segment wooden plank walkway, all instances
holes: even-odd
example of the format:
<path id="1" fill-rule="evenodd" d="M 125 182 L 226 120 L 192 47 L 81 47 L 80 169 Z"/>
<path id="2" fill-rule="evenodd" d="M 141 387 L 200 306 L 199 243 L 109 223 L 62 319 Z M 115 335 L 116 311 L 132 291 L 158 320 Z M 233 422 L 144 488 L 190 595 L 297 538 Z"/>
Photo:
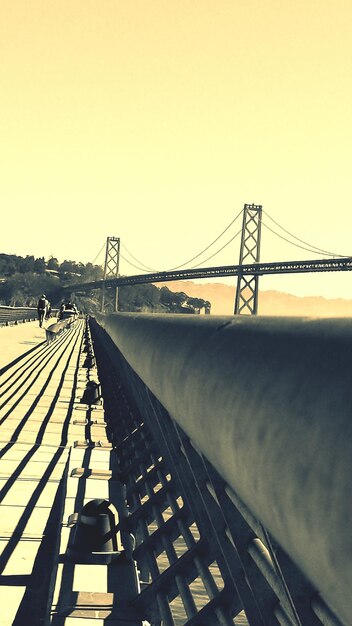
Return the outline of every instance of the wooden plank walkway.
<path id="1" fill-rule="evenodd" d="M 97 370 L 86 368 L 83 341 L 85 320 L 78 320 L 49 345 L 45 340 L 45 331 L 35 322 L 0 328 L 0 615 L 0 626 L 104 626 L 148 626 L 140 616 L 126 609 L 126 597 L 137 594 L 129 580 L 131 573 L 121 571 L 124 566 L 75 563 L 67 559 L 67 548 L 74 530 L 69 516 L 79 512 L 88 501 L 97 498 L 116 502 L 119 498 L 119 485 L 115 480 L 118 460 L 106 437 L 103 405 L 91 406 L 82 403 L 83 393 L 90 379 L 98 380 Z M 242 613 L 233 621 L 237 624 L 248 624 Z M 184 620 L 175 613 L 175 626 L 182 626 Z M 121 591 L 124 601 L 121 606 Z"/>
<path id="2" fill-rule="evenodd" d="M 45 342 L 45 329 L 39 327 L 38 321 L 14 324 L 7 326 L 0 326 L 0 371 L 9 364 L 10 364 L 17 358 L 19 358 L 27 352 L 35 351 L 41 343 Z M 51 323 L 56 320 L 48 320 Z M 48 321 L 44 324 L 48 325 Z"/>
<path id="3" fill-rule="evenodd" d="M 94 497 L 103 498 L 108 496 L 107 480 L 89 481 L 69 477 L 70 472 L 78 467 L 88 468 L 92 462 L 95 469 L 110 467 L 110 449 L 74 448 L 74 441 L 85 441 L 87 433 L 86 414 L 88 407 L 80 402 L 89 377 L 89 371 L 83 367 L 84 355 L 81 351 L 84 321 L 80 320 L 48 346 L 45 341 L 45 332 L 35 323 L 0 329 L 0 343 L 2 347 L 2 366 L 0 373 L 0 626 L 42 625 L 45 614 L 47 623 L 53 619 L 55 623 L 76 624 L 75 618 L 59 616 L 58 596 L 63 604 L 67 603 L 61 588 L 61 582 L 68 593 L 98 591 L 106 585 L 90 565 L 87 577 L 87 566 L 71 564 L 70 570 L 73 575 L 71 589 L 61 575 L 63 566 L 57 563 L 57 550 L 64 551 L 70 528 L 66 525 L 61 536 L 62 520 L 67 520 L 70 514 L 81 509 L 84 503 Z M 90 428 L 90 438 L 107 443 L 103 419 L 103 407 L 97 407 L 94 412 L 95 421 L 101 422 Z M 56 578 L 58 583 L 52 611 L 50 607 Z M 11 360 L 5 366 L 4 359 Z M 96 626 L 101 620 L 93 620 Z"/>

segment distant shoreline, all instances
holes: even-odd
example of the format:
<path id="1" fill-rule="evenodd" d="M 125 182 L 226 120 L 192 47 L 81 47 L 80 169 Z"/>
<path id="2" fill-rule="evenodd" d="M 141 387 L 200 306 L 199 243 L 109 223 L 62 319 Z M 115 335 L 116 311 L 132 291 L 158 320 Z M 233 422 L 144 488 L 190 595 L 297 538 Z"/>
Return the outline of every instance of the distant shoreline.
<path id="1" fill-rule="evenodd" d="M 340 298 L 326 298 L 322 296 L 300 296 L 273 290 L 259 290 L 259 315 L 334 317 L 352 317 L 352 300 Z M 235 294 L 235 287 L 220 283 L 196 283 L 192 281 L 174 281 L 165 283 L 158 283 L 157 287 L 167 286 L 172 291 L 185 291 L 189 296 L 202 298 L 211 302 L 211 315 L 229 315 L 233 314 Z"/>

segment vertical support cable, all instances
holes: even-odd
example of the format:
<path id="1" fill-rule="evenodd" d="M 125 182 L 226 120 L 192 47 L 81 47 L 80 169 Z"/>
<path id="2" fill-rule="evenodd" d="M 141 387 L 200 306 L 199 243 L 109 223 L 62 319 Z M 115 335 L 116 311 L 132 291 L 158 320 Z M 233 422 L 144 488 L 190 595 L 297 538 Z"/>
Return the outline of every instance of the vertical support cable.
<path id="1" fill-rule="evenodd" d="M 262 218 L 262 205 L 251 205 L 245 204 L 244 206 L 239 265 L 243 265 L 247 263 L 260 262 L 260 257 L 261 228 Z M 234 314 L 248 314 L 250 315 L 257 314 L 258 308 L 258 290 L 259 275 L 243 276 L 242 271 L 238 277 L 235 302 Z"/>

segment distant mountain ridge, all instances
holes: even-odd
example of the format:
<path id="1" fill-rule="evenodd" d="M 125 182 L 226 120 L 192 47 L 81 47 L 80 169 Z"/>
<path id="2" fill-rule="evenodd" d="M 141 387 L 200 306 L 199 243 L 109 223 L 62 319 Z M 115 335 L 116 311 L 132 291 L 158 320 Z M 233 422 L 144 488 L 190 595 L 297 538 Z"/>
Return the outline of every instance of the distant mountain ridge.
<path id="1" fill-rule="evenodd" d="M 319 296 L 308 296 L 302 297 L 282 292 L 271 290 L 266 291 L 260 291 L 259 300 L 259 314 L 263 315 L 284 316 L 348 317 L 352 316 L 352 300 L 342 299 L 343 298 L 329 299 Z M 235 286 L 230 286 L 220 283 L 195 283 L 191 281 L 173 281 L 175 282 L 156 283 L 160 287 L 164 285 L 169 287 L 171 291 L 184 291 L 191 296 L 195 296 L 211 302 L 211 314 L 216 315 L 229 315 L 233 314 L 235 294 Z"/>

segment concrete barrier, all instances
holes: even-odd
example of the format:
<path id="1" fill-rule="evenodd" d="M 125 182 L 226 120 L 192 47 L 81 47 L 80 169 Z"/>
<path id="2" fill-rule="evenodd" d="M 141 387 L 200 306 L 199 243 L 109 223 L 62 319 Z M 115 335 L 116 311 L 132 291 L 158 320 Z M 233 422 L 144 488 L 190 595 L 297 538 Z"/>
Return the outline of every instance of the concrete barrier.
<path id="1" fill-rule="evenodd" d="M 325 601 L 345 623 L 351 624 L 352 536 L 349 523 L 352 518 L 352 319 L 319 320 L 315 319 L 252 317 L 212 317 L 130 314 L 96 316 L 130 365 L 248 507 L 262 522 L 321 593 Z"/>

